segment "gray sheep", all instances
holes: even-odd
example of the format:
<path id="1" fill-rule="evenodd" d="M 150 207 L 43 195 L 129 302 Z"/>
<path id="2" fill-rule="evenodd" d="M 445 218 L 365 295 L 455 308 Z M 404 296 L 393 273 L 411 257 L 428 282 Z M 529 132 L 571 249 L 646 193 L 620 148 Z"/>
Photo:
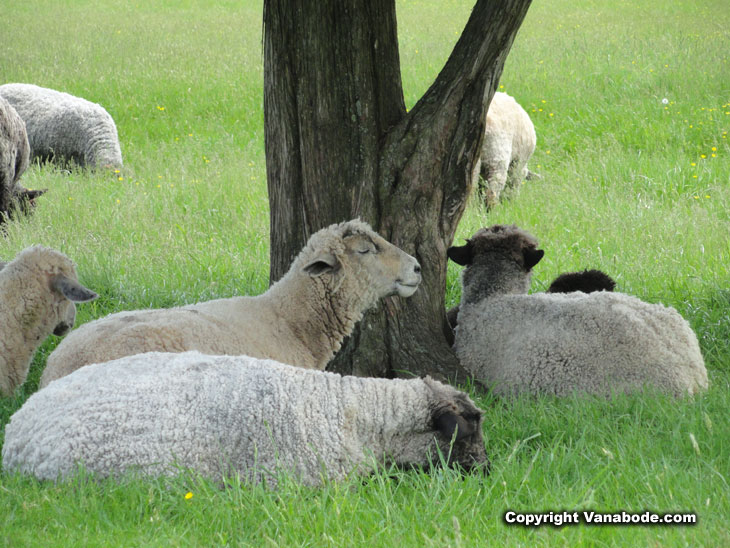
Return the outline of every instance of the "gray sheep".
<path id="1" fill-rule="evenodd" d="M 19 208 L 24 209 L 28 204 L 32 204 L 35 197 L 39 196 L 44 191 L 31 191 L 24 188 L 18 183 L 19 179 L 28 166 L 30 150 L 25 124 L 11 104 L 0 96 L 0 224 L 9 217 Z"/>
<path id="2" fill-rule="evenodd" d="M 113 119 L 102 106 L 69 94 L 31 84 L 12 83 L 0 86 L 0 96 L 4 97 L 16 110 L 25 123 L 31 150 L 31 160 L 38 158 L 42 160 L 51 159 L 63 162 L 72 161 L 83 167 L 100 168 L 121 168 L 123 164 L 117 129 Z"/>
<path id="3" fill-rule="evenodd" d="M 687 322 L 673 308 L 647 303 L 626 294 L 602 291 L 586 294 L 581 292 L 528 294 L 532 267 L 544 256 L 534 236 L 513 226 L 496 225 L 479 231 L 464 246 L 448 248 L 448 257 L 466 267 L 462 275 L 463 288 L 454 347 L 461 364 L 479 380 L 492 386 L 497 394 L 524 392 L 552 394 L 562 396 L 577 392 L 606 395 L 616 392 L 629 392 L 648 387 L 678 395 L 696 393 L 708 387 L 707 373 L 696 336 Z"/>
<path id="4" fill-rule="evenodd" d="M 599 270 L 593 269 L 577 272 L 569 272 L 561 274 L 554 279 L 547 290 L 548 293 L 566 293 L 578 291 L 585 293 L 591 293 L 597 291 L 613 291 L 615 287 L 616 283 L 610 276 Z M 459 306 L 457 305 L 447 311 L 447 320 L 452 330 L 456 328 L 458 324 L 458 318 Z"/>
<path id="5" fill-rule="evenodd" d="M 33 355 L 38 347 L 50 334 L 63 335 L 74 325 L 76 311 L 74 303 L 88 301 L 98 297 L 95 293 L 80 285 L 73 262 L 60 252 L 40 246 L 34 246 L 19 253 L 14 260 L 8 263 L 0 262 L 0 395 L 11 396 L 14 390 L 25 381 Z"/>
<path id="6" fill-rule="evenodd" d="M 70 334 L 50 355 L 40 383 L 42 387 L 82 366 L 149 351 L 178 352 L 196 350 L 209 354 L 250 355 L 308 368 L 324 369 L 364 313 L 382 298 L 394 295 L 408 297 L 415 292 L 421 280 L 420 266 L 415 259 L 381 237 L 362 221 L 352 220 L 325 228 L 313 234 L 284 277 L 259 296 L 226 298 L 176 308 L 122 312 L 85 324 Z"/>
<path id="7" fill-rule="evenodd" d="M 429 378 L 404 380 L 353 377 L 295 367 L 246 356 L 213 356 L 192 352 L 174 354 L 153 352 L 84 367 L 31 396 L 6 426 L 2 458 L 5 471 L 18 471 L 51 481 L 76 474 L 79 463 L 99 477 L 118 476 L 131 471 L 147 476 L 172 475 L 189 468 L 215 481 L 238 473 L 241 479 L 274 485 L 282 472 L 307 485 L 319 485 L 326 480 L 340 480 L 351 474 L 371 474 L 377 462 L 406 466 L 439 463 L 440 457 L 469 469 L 480 464 L 485 472 L 488 466 L 482 431 L 482 413 L 466 394 Z"/>

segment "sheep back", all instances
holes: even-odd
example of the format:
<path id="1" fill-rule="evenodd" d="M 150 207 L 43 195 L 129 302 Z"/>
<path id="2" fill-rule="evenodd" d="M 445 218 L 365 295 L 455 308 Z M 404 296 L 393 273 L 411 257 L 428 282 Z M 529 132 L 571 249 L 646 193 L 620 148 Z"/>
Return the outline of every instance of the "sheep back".
<path id="1" fill-rule="evenodd" d="M 207 356 L 193 351 L 179 354 L 148 353 L 81 368 L 31 396 L 7 424 L 2 456 L 4 468 L 31 474 L 42 479 L 54 479 L 75 474 L 79 463 L 100 477 L 136 471 L 145 475 L 172 475 L 182 467 L 192 469 L 213 480 L 236 473 L 245 480 L 275 482 L 279 470 L 289 473 L 305 483 L 315 485 L 326 479 L 339 479 L 356 470 L 358 474 L 370 472 L 375 461 L 394 447 L 403 452 L 412 449 L 412 457 L 425 466 L 434 435 L 432 428 L 434 405 L 430 383 L 458 397 L 468 398 L 450 387 L 422 379 L 402 380 L 366 379 L 304 369 L 244 356 Z M 480 425 L 475 440 L 481 444 L 481 461 L 486 460 Z"/>
<path id="2" fill-rule="evenodd" d="M 707 388 L 707 374 L 696 336 L 687 322 L 674 309 L 658 304 L 649 304 L 626 294 L 602 292 L 587 294 L 578 292 L 566 294 L 498 295 L 474 304 L 462 304 L 459 314 L 455 350 L 462 364 L 481 381 L 494 386 L 495 391 L 501 394 L 522 392 L 552 394 L 562 396 L 575 392 L 605 394 L 638 390 L 645 385 L 675 394 L 692 394 Z"/>
<path id="3" fill-rule="evenodd" d="M 31 153 L 31 159 L 73 161 L 83 167 L 122 167 L 123 163 L 116 125 L 107 111 L 100 105 L 70 94 L 30 84 L 11 83 L 0 86 L 0 94 L 11 103 L 25 122 Z"/>

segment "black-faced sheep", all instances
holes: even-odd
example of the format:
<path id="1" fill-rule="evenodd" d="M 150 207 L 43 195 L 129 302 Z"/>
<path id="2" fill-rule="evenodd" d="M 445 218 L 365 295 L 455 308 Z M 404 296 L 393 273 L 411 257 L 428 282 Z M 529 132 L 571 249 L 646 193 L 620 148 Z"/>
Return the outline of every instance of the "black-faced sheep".
<path id="1" fill-rule="evenodd" d="M 415 259 L 381 237 L 364 222 L 353 220 L 328 227 L 314 234 L 295 260 L 287 274 L 260 296 L 220 299 L 176 308 L 122 312 L 85 324 L 70 334 L 49 357 L 47 365 L 40 382 L 41 387 L 85 365 L 148 351 L 178 352 L 196 350 L 209 354 L 246 355 L 270 359 L 307 368 L 324 369 L 366 310 L 383 297 L 397 295 L 408 297 L 415 292 L 421 280 L 420 266 Z"/>
<path id="2" fill-rule="evenodd" d="M 516 191 L 525 178 L 538 177 L 527 169 L 527 164 L 536 147 L 536 135 L 533 123 L 523 108 L 510 96 L 501 92 L 495 92 L 488 110 L 484 138 L 480 160 L 480 171 L 483 181 L 479 181 L 479 191 L 488 209 L 497 204 L 505 187 L 512 188 Z"/>
<path id="3" fill-rule="evenodd" d="M 466 267 L 462 275 L 463 289 L 454 348 L 463 366 L 483 383 L 493 386 L 496 394 L 524 392 L 552 394 L 562 396 L 577 392 L 605 395 L 640 390 L 645 387 L 654 388 L 677 395 L 696 393 L 707 388 L 707 374 L 696 336 L 687 322 L 673 308 L 647 303 L 626 294 L 608 292 L 555 294 L 542 293 L 527 295 L 532 267 L 543 257 L 533 236 L 515 227 L 497 225 L 477 232 L 464 246 L 449 248 L 448 257 Z"/>
<path id="4" fill-rule="evenodd" d="M 19 253 L 14 260 L 8 263 L 0 263 L 0 395 L 9 396 L 26 380 L 31 360 L 37 348 L 50 334 L 63 335 L 74 325 L 76 311 L 74 303 L 88 301 L 98 297 L 95 293 L 79 284 L 73 263 L 64 255 L 52 249 L 34 246 Z"/>
<path id="5" fill-rule="evenodd" d="M 101 477 L 133 471 L 152 476 L 176 474 L 183 467 L 215 480 L 237 474 L 244 480 L 274 484 L 280 471 L 310 486 L 344 478 L 350 474 L 370 474 L 377 462 L 407 466 L 439 464 L 441 457 L 466 469 L 481 465 L 484 472 L 488 466 L 482 431 L 482 413 L 464 393 L 429 378 L 403 380 L 353 377 L 299 368 L 245 356 L 214 356 L 190 352 L 141 354 L 82 368 L 31 396 L 6 426 L 2 458 L 5 471 L 17 470 L 39 478 L 53 480 L 75 474 L 79 464 Z"/>
<path id="6" fill-rule="evenodd" d="M 63 162 L 72 161 L 83 167 L 100 168 L 119 168 L 123 165 L 116 125 L 107 111 L 100 105 L 66 93 L 29 84 L 13 83 L 0 86 L 0 96 L 4 97 L 16 110 L 25 123 L 31 150 L 31 160 L 38 158 L 42 160 L 50 159 Z"/>

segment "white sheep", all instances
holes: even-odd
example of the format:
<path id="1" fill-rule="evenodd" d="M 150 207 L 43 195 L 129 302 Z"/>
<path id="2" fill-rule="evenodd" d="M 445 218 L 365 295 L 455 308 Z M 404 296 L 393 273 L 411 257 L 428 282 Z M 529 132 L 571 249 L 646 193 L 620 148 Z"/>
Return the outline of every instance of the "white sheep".
<path id="1" fill-rule="evenodd" d="M 0 263 L 0 395 L 11 396 L 15 388 L 21 385 L 26 379 L 32 357 L 38 347 L 49 334 L 63 335 L 73 326 L 75 319 L 75 302 L 89 301 L 97 297 L 95 293 L 80 285 L 72 261 L 59 252 L 39 245 L 22 250 L 10 263 Z"/>
<path id="2" fill-rule="evenodd" d="M 482 430 L 482 413 L 466 394 L 429 378 L 404 380 L 354 377 L 300 368 L 246 356 L 210 356 L 196 352 L 174 353 L 153 352 L 84 367 L 31 396 L 6 426 L 2 457 L 4 470 L 21 472 L 52 481 L 75 474 L 80 464 L 99 477 L 116 476 L 132 471 L 148 476 L 171 475 L 188 468 L 216 481 L 237 474 L 245 480 L 275 485 L 280 472 L 309 485 L 373 472 L 375 462 L 424 466 L 444 460 L 468 469 L 481 464 L 484 471 L 488 468 Z"/>
<path id="3" fill-rule="evenodd" d="M 421 280 L 420 266 L 415 259 L 381 237 L 362 221 L 355 220 L 329 226 L 313 234 L 284 277 L 259 296 L 226 298 L 176 308 L 122 312 L 85 324 L 74 331 L 50 355 L 40 382 L 40 387 L 85 365 L 149 351 L 178 352 L 196 350 L 209 354 L 247 355 L 270 359 L 307 368 L 324 369 L 366 310 L 375 305 L 380 298 L 395 295 L 407 297 L 415 292 Z"/>
<path id="4" fill-rule="evenodd" d="M 53 159 L 61 161 L 73 161 L 83 167 L 102 168 L 120 168 L 123 164 L 117 129 L 113 119 L 102 106 L 69 94 L 31 84 L 12 83 L 0 86 L 0 96 L 4 97 L 16 110 L 25 123 L 31 150 L 31 159 Z"/>
<path id="5" fill-rule="evenodd" d="M 544 256 L 533 236 L 515 227 L 497 225 L 479 231 L 463 246 L 449 248 L 448 257 L 466 267 L 462 276 L 463 289 L 454 347 L 461 364 L 480 381 L 493 386 L 496 394 L 527 392 L 563 396 L 576 392 L 607 395 L 613 392 L 631 392 L 647 387 L 678 395 L 696 393 L 708 387 L 707 373 L 695 333 L 675 309 L 658 304 L 650 304 L 625 294 L 602 291 L 586 294 L 581 292 L 528 294 L 532 267 Z"/>
<path id="6" fill-rule="evenodd" d="M 18 208 L 23 209 L 26 205 L 26 201 L 32 204 L 34 198 L 40 195 L 44 191 L 31 191 L 24 188 L 17 182 L 28 166 L 30 150 L 25 124 L 12 105 L 0 96 L 0 224 Z"/>
<path id="7" fill-rule="evenodd" d="M 536 147 L 536 135 L 534 126 L 528 114 L 511 96 L 501 92 L 495 92 L 488 110 L 479 168 L 476 172 L 480 172 L 483 179 L 477 187 L 488 209 L 497 204 L 505 187 L 518 189 L 521 182 L 526 178 L 538 177 L 527 169 L 527 164 Z"/>

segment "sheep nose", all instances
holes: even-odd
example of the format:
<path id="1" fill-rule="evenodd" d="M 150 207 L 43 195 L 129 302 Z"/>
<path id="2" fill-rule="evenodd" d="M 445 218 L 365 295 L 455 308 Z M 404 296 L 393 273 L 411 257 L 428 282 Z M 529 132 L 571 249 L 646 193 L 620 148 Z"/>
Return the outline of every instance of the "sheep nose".
<path id="1" fill-rule="evenodd" d="M 420 274 L 421 272 L 421 267 L 419 263 L 417 261 L 416 264 L 414 266 L 414 271 L 416 274 Z"/>

